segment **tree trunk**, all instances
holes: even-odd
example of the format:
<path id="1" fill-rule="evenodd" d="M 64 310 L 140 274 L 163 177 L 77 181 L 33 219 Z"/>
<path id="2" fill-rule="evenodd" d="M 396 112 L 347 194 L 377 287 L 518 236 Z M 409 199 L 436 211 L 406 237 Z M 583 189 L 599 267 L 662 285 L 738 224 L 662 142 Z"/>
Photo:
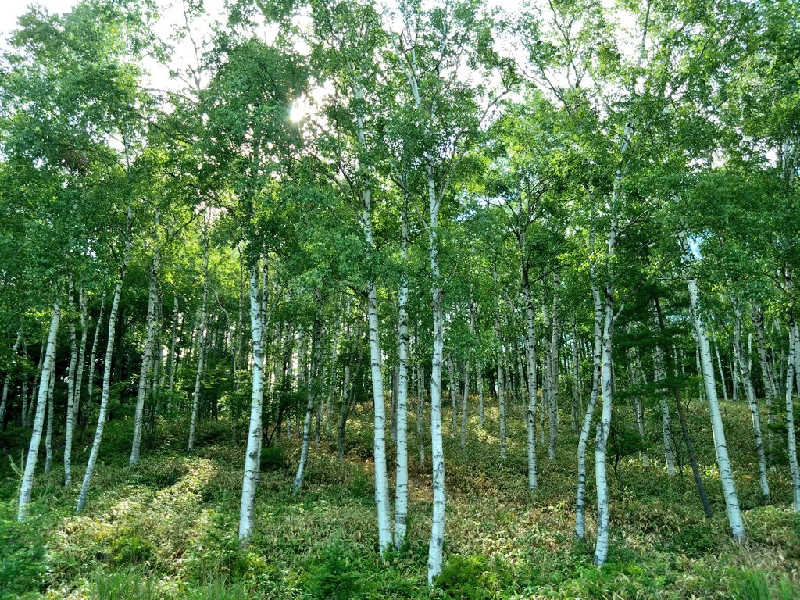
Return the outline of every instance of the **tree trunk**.
<path id="1" fill-rule="evenodd" d="M 602 368 L 602 353 L 603 337 L 602 333 L 603 319 L 603 303 L 602 298 L 595 282 L 594 268 L 590 266 L 592 294 L 594 305 L 594 335 L 592 381 L 592 388 L 588 405 L 584 417 L 579 437 L 577 453 L 578 472 L 577 477 L 576 512 L 576 536 L 581 540 L 585 539 L 585 450 L 589 437 L 594 410 L 598 396 L 600 392 Z"/>
<path id="2" fill-rule="evenodd" d="M 68 369 L 67 384 L 67 399 L 65 429 L 65 443 L 63 460 L 64 466 L 64 482 L 65 487 L 69 486 L 71 482 L 71 456 L 75 418 L 74 399 L 75 389 L 75 374 L 77 363 L 77 343 L 74 322 L 70 319 L 69 328 L 70 352 L 70 360 Z M 69 305 L 72 310 L 72 282 L 70 278 Z"/>
<path id="3" fill-rule="evenodd" d="M 52 439 L 53 431 L 54 409 L 54 402 L 53 395 L 55 379 L 55 367 L 50 372 L 47 395 L 47 419 L 45 443 L 45 450 L 46 454 L 44 472 L 49 473 L 52 467 Z"/>
<path id="4" fill-rule="evenodd" d="M 321 342 L 322 328 L 319 311 L 321 304 L 320 292 L 318 288 L 315 292 L 316 304 L 318 308 L 314 320 L 311 340 L 311 364 L 308 378 L 306 382 L 307 402 L 304 420 L 301 447 L 301 452 L 297 472 L 293 483 L 292 494 L 297 495 L 301 490 L 307 461 L 311 434 L 311 422 L 314 412 L 317 393 L 317 379 L 320 366 Z"/>
<path id="5" fill-rule="evenodd" d="M 191 408 L 189 436 L 187 446 L 189 452 L 193 451 L 194 447 L 199 404 L 200 388 L 202 379 L 206 349 L 207 323 L 207 307 L 209 280 L 208 268 L 209 256 L 208 226 L 206 222 L 204 233 L 204 255 L 203 274 L 204 280 L 197 340 L 198 358 L 196 375 Z M 263 385 L 263 363 L 262 366 L 262 387 Z M 209 219 L 206 214 L 205 219 Z"/>
<path id="6" fill-rule="evenodd" d="M 96 362 L 96 353 L 100 329 L 102 325 L 104 313 L 104 305 L 105 299 L 104 296 L 101 300 L 100 312 L 96 323 L 92 346 L 91 348 L 89 362 L 89 371 L 87 385 L 87 405 L 91 404 L 92 397 L 93 393 L 94 377 Z"/>
<path id="7" fill-rule="evenodd" d="M 759 480 L 762 496 L 765 502 L 769 502 L 770 492 L 767 475 L 766 459 L 760 423 L 760 416 L 751 377 L 750 360 L 744 360 L 741 344 L 742 324 L 741 310 L 737 298 L 732 298 L 734 313 L 734 350 L 740 370 L 740 374 L 751 415 L 759 472 Z"/>
<path id="8" fill-rule="evenodd" d="M 611 424 L 613 391 L 612 373 L 614 309 L 612 284 L 609 279 L 604 290 L 604 319 L 601 356 L 601 370 L 602 402 L 601 419 L 597 427 L 595 445 L 595 474 L 597 494 L 597 538 L 595 548 L 594 561 L 596 565 L 601 566 L 605 563 L 608 554 L 609 532 L 609 503 L 606 473 L 606 447 Z M 611 226 L 608 241 L 609 255 L 613 257 L 616 241 L 616 221 Z"/>
<path id="9" fill-rule="evenodd" d="M 477 364 L 477 370 L 476 374 L 477 380 L 477 385 L 479 400 L 479 422 L 481 427 L 485 426 L 484 389 L 483 391 L 483 366 L 482 361 L 479 360 Z"/>
<path id="10" fill-rule="evenodd" d="M 138 385 L 137 401 L 135 411 L 132 447 L 129 459 L 129 464 L 134 465 L 138 463 L 141 443 L 144 405 L 147 393 L 153 355 L 155 333 L 157 293 L 157 283 L 159 264 L 159 249 L 155 247 L 153 254 L 149 275 L 148 290 L 148 303 L 145 342 L 142 357 L 140 375 Z M 158 213 L 156 213 L 155 223 L 158 228 Z M 208 259 L 206 254 L 205 263 Z"/>
<path id="11" fill-rule="evenodd" d="M 522 271 L 522 289 L 525 306 L 526 325 L 525 346 L 527 366 L 527 391 L 528 395 L 527 400 L 526 422 L 527 432 L 528 490 L 534 490 L 538 487 L 537 474 L 537 462 L 535 442 L 535 425 L 537 392 L 535 338 L 533 299 L 531 294 L 528 267 L 527 263 L 523 262 Z"/>
<path id="12" fill-rule="evenodd" d="M 715 352 L 719 369 L 721 382 L 721 386 L 723 393 L 723 398 L 725 402 L 728 402 L 728 395 L 727 390 L 721 358 L 718 345 L 715 345 Z"/>
<path id="13" fill-rule="evenodd" d="M 767 355 L 764 328 L 764 317 L 763 312 L 758 305 L 753 305 L 752 318 L 756 336 L 757 347 L 762 376 L 766 397 L 768 426 L 767 429 L 767 452 L 771 456 L 772 448 L 772 431 L 775 424 L 775 402 L 778 396 L 778 391 L 774 376 L 774 371 Z"/>
<path id="14" fill-rule="evenodd" d="M 675 475 L 675 455 L 674 446 L 671 433 L 671 421 L 669 409 L 666 398 L 667 389 L 660 387 L 657 391 L 660 403 L 662 415 L 662 433 L 665 452 L 665 459 L 667 472 L 669 476 Z M 663 386 L 666 376 L 664 362 L 664 352 L 660 346 L 656 344 L 653 351 L 654 375 L 654 380 L 656 385 L 660 384 Z"/>
<path id="15" fill-rule="evenodd" d="M 4 429 L 8 393 L 11 377 L 9 373 L 5 375 L 2 391 L 2 396 L 0 400 L 0 429 Z M 22 329 L 20 326 L 12 351 L 12 355 L 16 356 L 20 345 L 22 341 Z"/>
<path id="16" fill-rule="evenodd" d="M 559 283 L 558 275 L 554 275 L 554 291 L 552 304 L 551 321 L 551 337 L 550 346 L 548 354 L 549 366 L 549 400 L 548 398 L 549 434 L 548 458 L 553 461 L 556 456 L 556 449 L 558 422 L 558 403 L 559 353 L 559 341 L 560 333 L 556 291 Z"/>
<path id="17" fill-rule="evenodd" d="M 406 540 L 406 524 L 408 505 L 408 466 L 407 443 L 407 408 L 408 386 L 408 350 L 409 340 L 407 307 L 408 293 L 407 267 L 408 263 L 408 198 L 404 195 L 401 223 L 401 238 L 403 267 L 398 295 L 398 353 L 396 419 L 396 479 L 395 502 L 394 543 L 396 549 L 401 549 Z"/>
<path id="18" fill-rule="evenodd" d="M 110 391 L 110 384 L 116 325 L 123 282 L 127 264 L 128 254 L 130 246 L 130 237 L 126 242 L 118 281 L 115 286 L 108 322 L 108 334 L 107 345 L 104 362 L 104 369 L 101 396 L 101 400 L 96 429 L 75 512 L 80 513 L 85 505 L 91 480 L 98 456 L 107 414 Z M 130 227 L 130 208 L 129 207 L 127 220 Z"/>
<path id="19" fill-rule="evenodd" d="M 45 415 L 47 401 L 49 382 L 51 378 L 51 373 L 55 367 L 56 337 L 59 324 L 59 305 L 57 301 L 53 306 L 53 311 L 48 334 L 46 352 L 39 384 L 36 410 L 31 438 L 23 475 L 20 487 L 17 520 L 22 522 L 26 517 L 29 506 Z"/>
<path id="20" fill-rule="evenodd" d="M 260 470 L 260 453 L 262 433 L 263 384 L 264 377 L 263 368 L 263 325 L 258 297 L 259 289 L 257 271 L 257 260 L 250 266 L 249 289 L 252 348 L 253 357 L 252 364 L 252 378 L 251 405 L 241 498 L 238 536 L 241 543 L 246 544 L 252 534 L 254 501 Z"/>
<path id="21" fill-rule="evenodd" d="M 794 378 L 800 376 L 796 371 L 796 354 L 800 345 L 797 333 L 797 325 L 792 317 L 789 326 L 789 341 L 787 357 L 786 388 L 785 402 L 786 412 L 787 442 L 787 450 L 792 481 L 793 499 L 793 506 L 795 511 L 800 511 L 800 469 L 798 465 L 797 449 L 796 445 L 794 416 L 793 411 L 794 407 L 793 398 Z"/>
<path id="22" fill-rule="evenodd" d="M 705 393 L 711 418 L 717 462 L 730 526 L 734 540 L 741 541 L 746 537 L 728 453 L 722 418 L 716 394 L 716 388 L 713 371 L 713 364 L 704 324 L 698 311 L 698 293 L 696 279 L 689 279 L 688 284 L 692 314 L 701 363 Z"/>

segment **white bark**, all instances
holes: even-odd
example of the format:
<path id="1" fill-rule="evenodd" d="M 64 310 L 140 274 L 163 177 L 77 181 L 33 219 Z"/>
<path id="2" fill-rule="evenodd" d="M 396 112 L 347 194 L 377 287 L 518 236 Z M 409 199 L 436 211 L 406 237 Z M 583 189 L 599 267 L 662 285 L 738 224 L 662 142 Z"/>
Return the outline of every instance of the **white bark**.
<path id="1" fill-rule="evenodd" d="M 741 310 L 737 300 L 732 298 L 734 310 L 734 350 L 740 370 L 740 374 L 751 415 L 759 472 L 759 481 L 761 492 L 765 502 L 769 502 L 770 492 L 768 481 L 765 452 L 760 423 L 760 415 L 752 382 L 750 366 L 751 360 L 744 360 L 741 343 L 742 325 Z"/>
<path id="2" fill-rule="evenodd" d="M 249 286 L 252 350 L 253 354 L 252 375 L 251 408 L 241 497 L 239 529 L 238 534 L 240 542 L 246 543 L 251 535 L 253 527 L 253 514 L 255 493 L 260 470 L 260 454 L 262 431 L 263 385 L 264 376 L 263 371 L 263 331 L 260 308 L 258 298 L 258 288 L 257 269 L 255 265 L 250 267 L 250 282 Z"/>
<path id="3" fill-rule="evenodd" d="M 608 282 L 605 287 L 604 294 L 604 320 L 601 355 L 601 372 L 602 400 L 601 419 L 597 427 L 595 446 L 595 474 L 597 494 L 597 536 L 595 548 L 594 561 L 596 565 L 601 566 L 605 563 L 608 554 L 609 534 L 609 506 L 608 489 L 606 475 L 606 447 L 611 424 L 613 392 L 612 365 L 614 310 L 612 285 Z M 615 242 L 616 228 L 613 223 L 609 237 L 609 250 L 612 255 Z"/>
<path id="4" fill-rule="evenodd" d="M 6 409 L 8 393 L 10 381 L 10 374 L 7 374 L 4 379 L 2 391 L 2 397 L 0 400 L 0 428 L 4 424 L 4 420 Z M 16 356 L 17 353 L 22 340 L 22 328 L 19 328 L 17 336 L 11 353 Z M 23 409 L 23 423 L 24 421 L 24 415 L 25 411 Z"/>
<path id="5" fill-rule="evenodd" d="M 177 293 L 173 298 L 173 309 L 172 328 L 169 352 L 168 362 L 169 376 L 168 383 L 170 394 L 174 389 L 174 382 L 177 363 L 177 358 L 175 352 L 179 327 L 179 305 Z"/>
<path id="6" fill-rule="evenodd" d="M 666 378 L 665 359 L 663 349 L 658 345 L 656 345 L 653 352 L 654 372 L 654 379 L 657 384 L 662 384 L 657 391 L 660 403 L 662 415 L 662 433 L 665 452 L 665 459 L 667 472 L 669 476 L 675 475 L 675 451 L 671 433 L 671 421 L 669 409 L 666 398 L 667 390 L 663 385 Z"/>
<path id="7" fill-rule="evenodd" d="M 528 490 L 534 490 L 538 487 L 537 474 L 537 462 L 535 442 L 535 424 L 537 391 L 536 368 L 535 337 L 533 301 L 530 289 L 528 270 L 527 265 L 524 265 L 522 275 L 523 298 L 525 303 L 526 327 L 525 346 L 527 365 L 527 391 L 528 395 L 527 400 L 526 422 L 527 430 Z"/>
<path id="8" fill-rule="evenodd" d="M 27 514 L 29 506 L 45 415 L 49 382 L 51 372 L 54 368 L 57 330 L 59 325 L 59 306 L 57 302 L 53 306 L 53 310 L 47 340 L 46 352 L 39 384 L 36 410 L 34 419 L 33 428 L 22 480 L 20 487 L 17 520 L 22 522 Z"/>
<path id="9" fill-rule="evenodd" d="M 719 372 L 720 372 L 721 386 L 723 393 L 723 398 L 725 402 L 728 402 L 728 395 L 727 390 L 721 358 L 718 345 L 715 345 L 715 351 Z"/>
<path id="10" fill-rule="evenodd" d="M 798 465 L 794 417 L 793 411 L 794 407 L 793 398 L 794 378 L 799 376 L 796 370 L 796 354 L 799 348 L 796 323 L 792 322 L 789 328 L 789 342 L 787 360 L 786 389 L 785 400 L 787 436 L 787 450 L 792 481 L 793 499 L 793 506 L 795 511 L 800 511 L 800 469 Z"/>
<path id="11" fill-rule="evenodd" d="M 698 291 L 696 279 L 688 279 L 688 285 L 692 314 L 700 358 L 706 399 L 708 404 L 714 437 L 715 450 L 726 507 L 727 514 L 733 537 L 738 541 L 742 541 L 745 536 L 745 531 L 729 458 L 723 423 L 718 403 L 709 343 L 704 324 L 698 310 Z"/>
<path id="12" fill-rule="evenodd" d="M 91 348 L 89 362 L 89 371 L 87 385 L 87 403 L 91 403 L 93 393 L 94 375 L 96 363 L 96 353 L 98 342 L 99 333 L 103 320 L 104 306 L 105 298 L 101 298 L 101 303 L 100 312 L 96 323 L 92 346 Z"/>
<path id="13" fill-rule="evenodd" d="M 321 337 L 321 323 L 318 312 L 315 317 L 311 338 L 311 363 L 306 383 L 307 397 L 307 404 L 304 418 L 300 457 L 297 472 L 293 483 L 292 494 L 297 495 L 302 487 L 305 469 L 307 462 L 311 433 L 311 421 L 317 399 L 317 383 L 320 369 Z M 315 294 L 318 309 L 322 304 L 318 289 Z"/>
<path id="14" fill-rule="evenodd" d="M 112 365 L 115 331 L 124 275 L 127 264 L 127 258 L 129 243 L 126 243 L 120 275 L 115 287 L 108 323 L 108 333 L 107 346 L 105 355 L 100 407 L 96 429 L 75 512 L 80 513 L 85 505 L 91 480 L 99 453 L 104 427 L 107 417 L 107 413 L 110 390 L 110 380 Z"/>
<path id="15" fill-rule="evenodd" d="M 204 265 L 203 270 L 204 276 L 203 292 L 200 311 L 198 338 L 197 340 L 198 358 L 197 369 L 192 401 L 189 436 L 187 446 L 188 451 L 192 451 L 194 447 L 199 403 L 200 389 L 203 373 L 206 348 L 207 326 L 207 307 L 209 280 L 208 268 L 209 258 L 209 250 L 208 233 L 206 229 L 204 233 Z"/>
<path id="16" fill-rule="evenodd" d="M 404 197 L 401 228 L 403 268 L 398 296 L 398 371 L 396 415 L 397 443 L 394 536 L 394 547 L 400 550 L 405 542 L 408 501 L 408 467 L 407 444 L 407 407 L 408 385 L 408 348 L 409 340 L 407 307 L 408 295 L 407 265 L 408 261 L 408 208 L 407 197 Z"/>
<path id="17" fill-rule="evenodd" d="M 149 274 L 148 291 L 148 303 L 145 342 L 142 357 L 135 413 L 132 447 L 129 459 L 129 464 L 134 465 L 138 463 L 140 452 L 143 421 L 143 411 L 148 388 L 148 381 L 150 376 L 156 325 L 156 306 L 158 298 L 157 289 L 157 281 L 159 265 L 159 250 L 155 246 Z M 156 228 L 158 225 L 158 213 L 156 213 Z"/>
<path id="18" fill-rule="evenodd" d="M 53 430 L 54 408 L 53 394 L 55 379 L 55 367 L 50 372 L 47 395 L 47 419 L 45 443 L 45 452 L 46 450 L 44 473 L 50 473 L 52 466 L 52 438 Z"/>
<path id="19" fill-rule="evenodd" d="M 557 397 L 558 389 L 559 367 L 559 349 L 558 344 L 560 335 L 559 328 L 559 317 L 557 307 L 557 297 L 556 292 L 559 282 L 558 276 L 554 274 L 554 294 L 552 303 L 551 322 L 551 335 L 550 346 L 548 354 L 549 366 L 548 370 L 549 380 L 549 396 L 548 400 L 549 432 L 548 459 L 553 460 L 556 456 L 557 429 L 558 427 L 558 402 Z"/>
<path id="20" fill-rule="evenodd" d="M 594 304 L 594 335 L 593 354 L 592 387 L 589 402 L 584 416 L 579 438 L 577 450 L 577 462 L 578 466 L 576 504 L 576 536 L 581 540 L 585 539 L 585 450 L 589 437 L 594 410 L 598 396 L 600 392 L 602 363 L 602 349 L 603 337 L 602 333 L 603 317 L 603 300 L 595 283 L 594 270 L 592 266 L 591 284 Z"/>
<path id="21" fill-rule="evenodd" d="M 64 475 L 65 487 L 69 486 L 71 482 L 71 454 L 75 421 L 74 399 L 75 389 L 75 374 L 77 362 L 77 343 L 74 322 L 70 319 L 69 328 L 70 352 L 70 360 L 68 369 L 67 384 L 67 400 L 65 430 L 65 443 L 63 460 L 64 466 Z M 72 308 L 72 283 L 70 279 L 70 308 Z"/>
<path id="22" fill-rule="evenodd" d="M 479 422 L 481 427 L 485 426 L 485 413 L 483 387 L 483 365 L 482 361 L 478 361 L 477 368 L 477 385 L 479 400 Z"/>

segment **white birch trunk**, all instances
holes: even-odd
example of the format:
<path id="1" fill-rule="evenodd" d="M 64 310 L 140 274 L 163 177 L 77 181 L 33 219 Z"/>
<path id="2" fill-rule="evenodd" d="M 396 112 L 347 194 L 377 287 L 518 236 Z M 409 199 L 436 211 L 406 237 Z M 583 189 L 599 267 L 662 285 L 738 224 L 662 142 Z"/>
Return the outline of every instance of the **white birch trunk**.
<path id="1" fill-rule="evenodd" d="M 50 372 L 47 396 L 47 419 L 45 443 L 45 462 L 44 473 L 50 473 L 52 466 L 52 441 L 54 412 L 53 403 L 53 394 L 55 379 L 55 367 Z"/>
<path id="2" fill-rule="evenodd" d="M 671 419 L 666 397 L 667 391 L 666 387 L 660 387 L 657 391 L 659 398 L 662 415 L 662 433 L 665 452 L 665 459 L 667 472 L 669 476 L 675 475 L 675 455 L 674 446 L 671 433 Z M 664 382 L 666 378 L 665 360 L 663 351 L 659 345 L 656 345 L 653 352 L 654 374 L 654 379 L 657 385 Z"/>
<path id="3" fill-rule="evenodd" d="M 87 403 L 91 403 L 93 393 L 94 377 L 96 362 L 96 353 L 98 342 L 99 333 L 103 320 L 104 306 L 105 298 L 101 298 L 101 303 L 100 312 L 96 323 L 92 346 L 91 348 L 89 362 L 89 371 L 87 385 Z"/>
<path id="4" fill-rule="evenodd" d="M 698 311 L 698 291 L 696 279 L 688 279 L 688 285 L 692 315 L 701 363 L 705 393 L 711 417 L 715 448 L 721 483 L 729 522 L 734 539 L 741 542 L 745 536 L 745 531 L 729 458 L 723 423 L 716 394 L 716 387 L 714 379 L 713 366 L 708 339 L 703 321 Z"/>
<path id="5" fill-rule="evenodd" d="M 80 288 L 79 296 L 81 336 L 79 344 L 77 362 L 77 368 L 75 382 L 73 404 L 74 422 L 77 424 L 80 408 L 81 400 L 86 347 L 88 335 L 88 323 L 89 323 L 87 298 L 84 290 Z"/>
<path id="6" fill-rule="evenodd" d="M 528 379 L 527 386 L 527 409 L 526 414 L 528 474 L 528 490 L 534 490 L 538 487 L 537 474 L 537 460 L 535 442 L 535 425 L 537 389 L 535 341 L 535 334 L 533 300 L 530 288 L 528 269 L 527 265 L 522 266 L 522 275 L 523 299 L 525 303 L 526 327 L 525 346 L 527 365 L 527 375 Z"/>
<path id="7" fill-rule="evenodd" d="M 594 410 L 598 396 L 600 392 L 602 363 L 602 346 L 603 302 L 599 291 L 595 283 L 594 268 L 591 267 L 592 294 L 594 303 L 594 335 L 592 381 L 592 386 L 589 402 L 584 416 L 579 438 L 577 450 L 577 466 L 578 464 L 576 503 L 576 536 L 581 540 L 585 539 L 585 450 L 589 437 Z"/>
<path id="8" fill-rule="evenodd" d="M 4 423 L 4 421 L 7 403 L 8 392 L 11 378 L 9 373 L 4 377 L 4 381 L 2 391 L 2 396 L 0 400 L 0 428 Z M 12 351 L 12 355 L 16 356 L 17 353 L 22 340 L 22 329 L 20 326 Z M 23 423 L 25 412 L 23 409 Z"/>
<path id="9" fill-rule="evenodd" d="M 74 322 L 70 319 L 69 328 L 70 352 L 70 360 L 68 369 L 67 384 L 67 400 L 65 430 L 65 443 L 63 460 L 64 468 L 64 482 L 65 487 L 69 486 L 71 482 L 71 454 L 73 442 L 73 435 L 75 420 L 74 400 L 75 388 L 75 374 L 77 363 L 77 343 Z M 72 309 L 72 283 L 70 279 L 70 299 L 69 304 Z"/>
<path id="10" fill-rule="evenodd" d="M 549 433 L 548 458 L 553 461 L 556 456 L 556 449 L 558 422 L 558 402 L 557 398 L 558 388 L 559 366 L 559 350 L 558 343 L 560 334 L 559 329 L 559 322 L 557 306 L 557 296 L 556 292 L 559 282 L 558 276 L 554 274 L 554 292 L 552 304 L 551 321 L 551 334 L 550 347 L 548 355 L 549 363 L 549 402 L 548 406 L 549 412 Z"/>
<path id="11" fill-rule="evenodd" d="M 53 310 L 47 340 L 46 352 L 39 384 L 36 410 L 34 419 L 33 428 L 22 480 L 20 487 L 17 520 L 24 521 L 28 511 L 44 422 L 49 383 L 51 377 L 51 373 L 54 368 L 57 332 L 59 324 L 59 306 L 57 302 L 53 306 Z"/>
<path id="12" fill-rule="evenodd" d="M 311 433 L 311 423 L 315 405 L 315 379 L 317 364 L 317 355 L 319 351 L 319 345 L 320 329 L 318 317 L 315 317 L 315 322 L 311 342 L 311 365 L 308 376 L 306 380 L 306 392 L 307 402 L 302 431 L 301 450 L 297 471 L 293 483 L 292 491 L 293 495 L 297 495 L 300 491 L 303 483 L 305 468 L 307 462 Z"/>
<path id="13" fill-rule="evenodd" d="M 477 387 L 479 399 L 479 422 L 481 427 L 485 427 L 485 414 L 483 380 L 483 365 L 482 361 L 478 361 L 477 368 Z"/>
<path id="14" fill-rule="evenodd" d="M 401 235 L 403 268 L 398 296 L 398 372 L 396 413 L 396 426 L 397 432 L 395 501 L 394 538 L 395 548 L 401 549 L 406 539 L 406 525 L 408 505 L 408 467 L 407 444 L 407 408 L 408 386 L 408 350 L 409 340 L 407 307 L 408 297 L 408 281 L 406 272 L 408 261 L 408 198 L 404 197 L 401 227 Z"/>
<path id="15" fill-rule="evenodd" d="M 240 509 L 240 517 L 238 535 L 240 542 L 246 544 L 251 535 L 253 527 L 253 513 L 256 488 L 260 470 L 260 451 L 262 435 L 263 381 L 263 331 L 260 307 L 258 299 L 258 289 L 257 268 L 254 264 L 250 269 L 250 282 L 249 287 L 251 332 L 253 357 L 252 366 L 252 378 L 251 407 L 243 479 Z"/>
<path id="16" fill-rule="evenodd" d="M 192 400 L 189 435 L 187 446 L 188 451 L 191 452 L 194 448 L 196 433 L 196 426 L 198 414 L 200 389 L 202 379 L 206 349 L 207 323 L 207 306 L 209 279 L 208 273 L 209 253 L 208 231 L 204 231 L 204 280 L 202 300 L 200 311 L 199 326 L 197 339 L 198 359 L 196 376 Z"/>
<path id="17" fill-rule="evenodd" d="M 132 447 L 129 459 L 129 464 L 134 465 L 138 463 L 140 452 L 143 422 L 143 413 L 145 400 L 147 395 L 148 385 L 153 357 L 153 348 L 155 335 L 157 292 L 157 281 L 159 265 L 159 251 L 157 246 L 154 250 L 149 274 L 148 291 L 148 302 L 145 343 L 143 351 L 134 420 L 134 425 Z M 156 213 L 155 223 L 158 228 L 158 213 Z"/>
<path id="18" fill-rule="evenodd" d="M 177 357 L 175 353 L 179 327 L 179 306 L 178 297 L 176 294 L 173 298 L 173 309 L 172 328 L 169 352 L 168 365 L 169 374 L 168 381 L 168 389 L 171 394 L 174 390 L 174 383 L 177 364 Z"/>
<path id="19" fill-rule="evenodd" d="M 614 318 L 613 289 L 610 281 L 604 288 L 604 320 L 601 357 L 601 372 L 602 400 L 601 419 L 597 427 L 595 446 L 595 474 L 597 494 L 597 536 L 594 557 L 594 563 L 600 567 L 604 564 L 608 555 L 609 533 L 609 501 L 606 474 L 606 447 L 611 424 L 613 392 L 612 370 L 613 330 Z M 616 234 L 616 224 L 612 223 L 611 230 L 609 234 L 609 254 L 613 256 Z"/>
<path id="20" fill-rule="evenodd" d="M 798 348 L 797 328 L 795 323 L 791 322 L 789 328 L 789 343 L 787 357 L 786 388 L 785 402 L 786 412 L 787 442 L 787 450 L 791 472 L 794 510 L 800 512 L 800 469 L 798 462 L 795 432 L 793 393 L 794 383 L 793 379 L 798 376 L 796 369 L 796 355 Z"/>
<path id="21" fill-rule="evenodd" d="M 742 325 L 741 310 L 737 299 L 732 298 L 734 310 L 734 350 L 740 370 L 740 374 L 751 415 L 759 472 L 759 482 L 762 495 L 765 502 L 769 502 L 770 494 L 767 473 L 765 452 L 760 423 L 760 416 L 751 377 L 750 360 L 744 360 L 741 344 Z"/>
<path id="22" fill-rule="evenodd" d="M 127 257 L 130 243 L 128 239 L 124 252 L 119 278 L 115 286 L 108 322 L 108 337 L 105 355 L 100 407 L 96 429 L 76 508 L 77 514 L 82 511 L 86 503 L 91 480 L 99 453 L 104 427 L 107 417 L 107 413 L 110 390 L 110 378 L 111 374 L 116 324 L 124 276 L 127 264 Z M 130 224 L 130 208 L 128 214 L 128 221 Z"/>
<path id="23" fill-rule="evenodd" d="M 718 367 L 720 374 L 721 386 L 723 393 L 723 398 L 725 402 L 728 402 L 728 395 L 727 390 L 721 358 L 718 345 L 715 345 L 715 352 L 717 360 Z"/>

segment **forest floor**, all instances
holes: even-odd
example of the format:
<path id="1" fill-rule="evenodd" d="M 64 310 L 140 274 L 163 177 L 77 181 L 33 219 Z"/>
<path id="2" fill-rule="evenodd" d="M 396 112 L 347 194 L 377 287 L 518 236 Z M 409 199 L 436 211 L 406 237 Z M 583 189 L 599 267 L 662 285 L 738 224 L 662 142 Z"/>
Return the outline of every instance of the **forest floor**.
<path id="1" fill-rule="evenodd" d="M 337 461 L 334 441 L 312 446 L 304 487 L 297 499 L 290 492 L 298 450 L 297 441 L 285 439 L 262 455 L 263 471 L 257 495 L 254 536 L 248 550 L 240 550 L 236 540 L 246 424 L 203 421 L 195 454 L 184 452 L 185 434 L 175 423 L 159 424 L 138 467 L 128 467 L 131 420 L 109 421 L 86 510 L 78 517 L 73 512 L 87 454 L 88 436 L 76 443 L 72 487 L 64 488 L 60 453 L 55 454 L 53 471 L 44 476 L 40 459 L 29 519 L 20 525 L 15 521 L 19 464 L 28 433 L 11 428 L 0 439 L 0 598 L 204 599 L 233 600 L 248 598 L 800 598 L 800 517 L 791 510 L 788 466 L 779 454 L 769 473 L 774 505 L 761 505 L 747 406 L 726 404 L 726 429 L 748 536 L 741 546 L 730 540 L 714 457 L 710 424 L 703 404 L 692 402 L 690 426 L 714 512 L 712 520 L 703 517 L 688 464 L 672 479 L 664 471 L 658 415 L 653 410 L 648 421 L 649 459 L 637 449 L 620 458 L 610 476 L 612 538 L 609 560 L 601 570 L 592 565 L 595 508 L 592 450 L 587 453 L 587 545 L 574 538 L 575 435 L 561 434 L 556 461 L 548 461 L 545 447 L 539 447 L 539 491 L 527 492 L 524 424 L 518 404 L 510 406 L 508 460 L 500 463 L 495 410 L 487 410 L 487 426 L 482 429 L 474 417 L 466 450 L 449 432 L 449 414 L 445 415 L 447 510 L 446 564 L 438 586 L 428 591 L 425 580 L 431 502 L 430 467 L 419 465 L 413 417 L 409 424 L 410 488 L 408 543 L 404 550 L 379 559 L 373 496 L 371 427 L 367 411 L 356 412 L 348 425 L 348 452 L 342 465 Z M 621 432 L 616 439 L 629 441 L 631 432 Z"/>

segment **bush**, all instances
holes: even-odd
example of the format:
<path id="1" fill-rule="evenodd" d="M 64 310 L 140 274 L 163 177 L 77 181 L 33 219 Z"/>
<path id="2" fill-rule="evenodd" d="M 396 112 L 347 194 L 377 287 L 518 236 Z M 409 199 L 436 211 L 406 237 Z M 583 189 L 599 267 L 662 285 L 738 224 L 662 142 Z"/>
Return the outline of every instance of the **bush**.
<path id="1" fill-rule="evenodd" d="M 309 569 L 305 587 L 307 592 L 314 598 L 330 600 L 345 600 L 358 597 L 362 590 L 357 566 L 360 561 L 355 553 L 341 542 L 337 541 L 325 548 L 319 561 L 315 562 Z"/>
<path id="2" fill-rule="evenodd" d="M 481 555 L 473 556 L 464 556 L 454 555 L 448 559 L 436 581 L 436 586 L 444 592 L 444 597 L 453 600 L 481 600 L 493 597 L 495 591 L 503 589 L 511 583 L 509 571 L 497 563 L 491 568 L 486 557 Z"/>
<path id="3" fill-rule="evenodd" d="M 0 522 L 0 600 L 9 600 L 20 597 L 23 593 L 37 591 L 42 587 L 46 569 L 44 563 L 45 553 L 43 543 L 34 530 L 9 519 L 2 518 Z"/>
<path id="4" fill-rule="evenodd" d="M 90 596 L 91 600 L 160 600 L 164 597 L 156 590 L 153 584 L 137 571 L 125 571 L 112 574 L 97 574 L 92 578 Z"/>
<path id="5" fill-rule="evenodd" d="M 288 464 L 282 447 L 275 445 L 262 448 L 260 463 L 261 471 L 275 471 L 284 469 Z"/>
<path id="6" fill-rule="evenodd" d="M 119 566 L 132 565 L 137 565 L 148 562 L 155 555 L 155 546 L 148 540 L 139 536 L 131 530 L 123 530 L 113 541 L 110 548 L 109 563 Z"/>
<path id="7" fill-rule="evenodd" d="M 777 586 L 771 586 L 768 581 L 766 574 L 762 571 L 758 569 L 745 569 L 736 572 L 734 576 L 733 591 L 734 597 L 738 600 L 791 600 L 796 597 L 796 591 L 788 580 L 784 577 Z"/>
<path id="8" fill-rule="evenodd" d="M 714 549 L 717 543 L 717 536 L 711 526 L 707 524 L 699 524 L 699 525 L 684 527 L 672 536 L 670 544 L 670 550 L 677 552 L 681 552 L 690 557 L 698 557 L 703 555 Z"/>

